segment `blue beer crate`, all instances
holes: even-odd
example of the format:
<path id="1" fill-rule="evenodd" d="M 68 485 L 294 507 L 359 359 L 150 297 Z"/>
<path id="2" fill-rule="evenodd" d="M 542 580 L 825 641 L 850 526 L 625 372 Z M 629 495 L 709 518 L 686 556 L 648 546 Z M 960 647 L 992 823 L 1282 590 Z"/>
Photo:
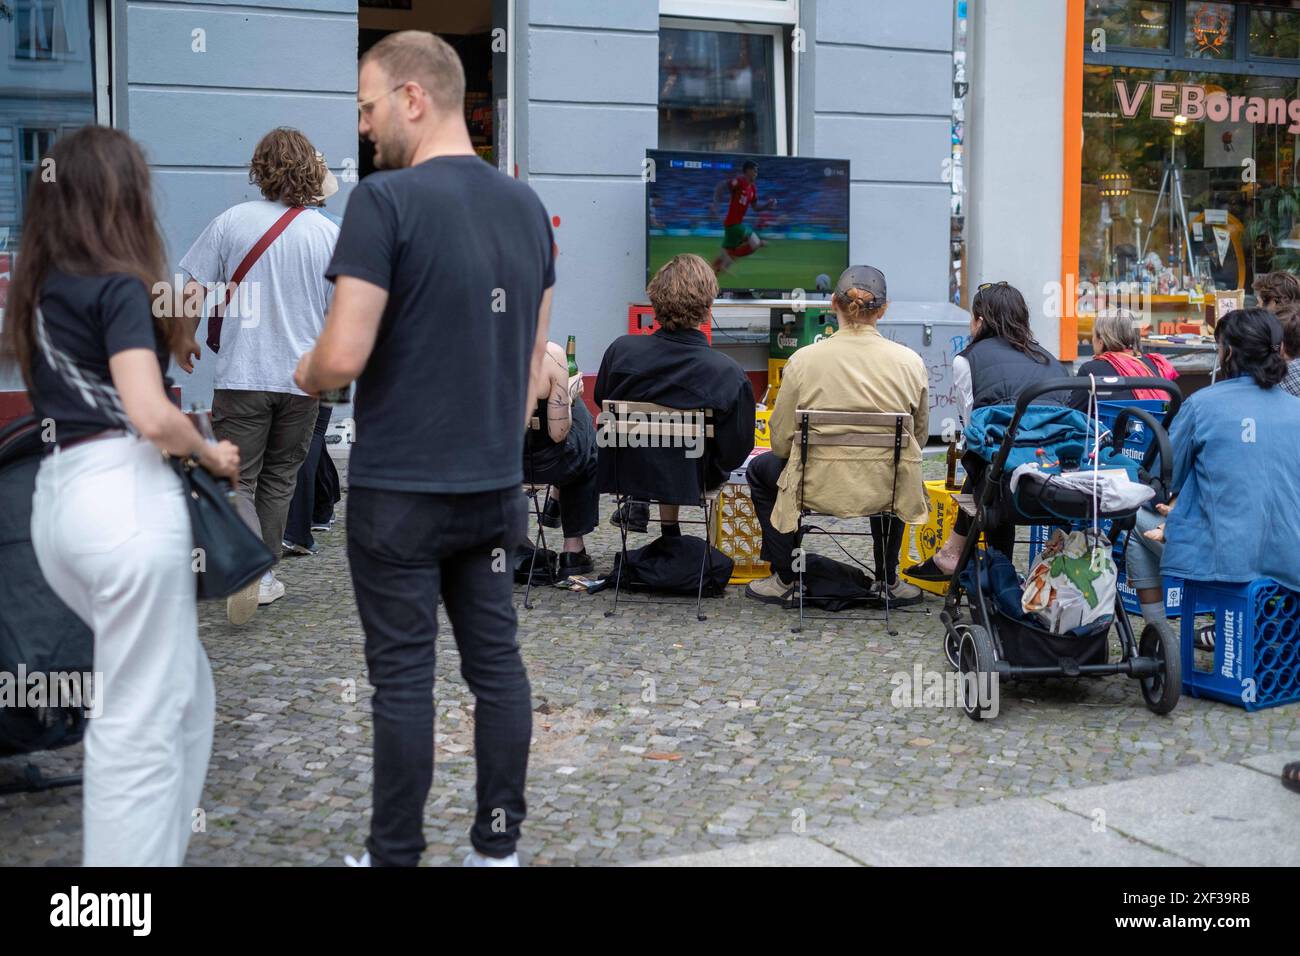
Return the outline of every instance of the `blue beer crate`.
<path id="1" fill-rule="evenodd" d="M 1182 598 L 1190 606 L 1214 614 L 1215 644 L 1213 669 L 1209 672 L 1194 670 L 1195 616 L 1190 614 L 1183 617 L 1181 631 L 1183 691 L 1195 697 L 1209 697 L 1253 711 L 1300 700 L 1300 594 L 1266 578 L 1245 585 L 1185 581 Z"/>
<path id="2" fill-rule="evenodd" d="M 1162 421 L 1167 408 L 1167 402 L 1163 400 L 1134 400 L 1126 402 L 1098 402 L 1098 419 L 1106 429 L 1113 430 L 1114 424 L 1121 411 L 1126 408 L 1136 408 L 1145 410 L 1158 421 Z M 1121 449 L 1122 454 L 1140 462 L 1152 440 L 1152 435 L 1144 422 L 1136 419 L 1130 419 L 1127 430 L 1128 434 Z"/>

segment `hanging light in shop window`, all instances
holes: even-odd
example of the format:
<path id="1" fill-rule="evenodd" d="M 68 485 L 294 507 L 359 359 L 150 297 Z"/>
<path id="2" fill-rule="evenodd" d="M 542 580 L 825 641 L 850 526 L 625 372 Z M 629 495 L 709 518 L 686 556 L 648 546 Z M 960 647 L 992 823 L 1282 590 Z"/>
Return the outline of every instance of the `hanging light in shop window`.
<path id="1" fill-rule="evenodd" d="M 1117 168 L 1101 174 L 1099 178 L 1099 195 L 1104 198 L 1123 198 L 1129 196 L 1131 185 L 1130 175 L 1125 171 Z"/>

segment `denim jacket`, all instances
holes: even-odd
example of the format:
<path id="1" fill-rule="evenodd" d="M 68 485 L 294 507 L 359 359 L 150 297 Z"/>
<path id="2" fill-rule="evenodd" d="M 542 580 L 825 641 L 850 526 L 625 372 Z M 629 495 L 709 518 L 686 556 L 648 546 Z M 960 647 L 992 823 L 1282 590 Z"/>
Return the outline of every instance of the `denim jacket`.
<path id="1" fill-rule="evenodd" d="M 1269 577 L 1289 588 L 1300 590 L 1300 400 L 1277 387 L 1261 390 L 1249 377 L 1238 377 L 1217 383 L 1190 396 L 1176 415 L 1170 433 L 1173 455 L 1173 489 L 1179 497 L 1167 520 L 1162 568 L 1164 574 L 1200 581 L 1243 582 Z"/>

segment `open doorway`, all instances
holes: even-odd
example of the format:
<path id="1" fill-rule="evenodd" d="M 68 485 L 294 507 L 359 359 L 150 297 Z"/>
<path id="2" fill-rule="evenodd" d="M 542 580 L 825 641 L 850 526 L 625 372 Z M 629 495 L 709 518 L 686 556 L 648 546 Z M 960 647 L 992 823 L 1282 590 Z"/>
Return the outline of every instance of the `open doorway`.
<path id="1" fill-rule="evenodd" d="M 509 0 L 459 0 L 453 5 L 441 0 L 360 0 L 358 15 L 358 57 L 386 35 L 396 31 L 412 29 L 436 33 L 454 47 L 460 56 L 466 73 L 466 120 L 474 147 L 480 156 L 503 171 L 509 172 L 506 139 L 508 59 L 505 44 Z M 360 139 L 358 173 L 363 177 L 374 171 L 374 149 L 370 142 Z"/>

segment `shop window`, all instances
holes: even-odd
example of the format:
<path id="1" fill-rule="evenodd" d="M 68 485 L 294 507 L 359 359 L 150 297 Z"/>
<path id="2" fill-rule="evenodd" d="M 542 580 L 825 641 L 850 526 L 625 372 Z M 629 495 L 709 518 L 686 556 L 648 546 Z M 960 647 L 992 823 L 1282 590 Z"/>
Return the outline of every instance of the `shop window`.
<path id="1" fill-rule="evenodd" d="M 659 148 L 754 153 L 784 153 L 784 60 L 781 28 L 722 29 L 680 25 L 679 21 L 664 22 L 659 34 Z"/>
<path id="2" fill-rule="evenodd" d="M 1232 59 L 1234 55 L 1233 31 L 1235 10 L 1233 3 L 1221 2 L 1188 2 L 1184 22 L 1184 52 L 1187 57 L 1209 59 Z"/>
<path id="3" fill-rule="evenodd" d="M 1300 11 L 1285 9 L 1254 8 L 1250 11 L 1248 49 L 1251 57 L 1270 58 L 1300 58 Z"/>
<path id="4" fill-rule="evenodd" d="M 1091 46 L 1098 29 L 1104 31 L 1106 48 L 1128 48 L 1148 50 L 1166 50 L 1170 47 L 1171 33 L 1171 3 L 1154 0 L 1087 0 L 1085 16 L 1085 44 Z"/>
<path id="5" fill-rule="evenodd" d="M 1249 289 L 1256 273 L 1281 269 L 1300 271 L 1300 0 L 1283 4 L 1208 2 L 1197 0 L 1157 3 L 1090 0 L 1086 8 L 1089 27 L 1104 25 L 1108 32 L 1105 50 L 1085 47 L 1079 262 L 1080 281 L 1128 283 L 1157 297 L 1153 302 L 1195 312 L 1202 295 L 1218 290 Z M 1138 22 L 1173 39 L 1142 45 Z"/>
<path id="6" fill-rule="evenodd" d="M 15 56 L 20 59 L 37 60 L 52 60 L 72 52 L 69 42 L 66 17 L 63 8 L 63 0 L 18 0 L 14 8 L 14 18 Z"/>
<path id="7" fill-rule="evenodd" d="M 1087 65 L 1084 78 L 1080 278 L 1138 283 L 1147 291 L 1162 295 L 1196 294 L 1217 289 L 1249 288 L 1255 272 L 1300 268 L 1300 186 L 1296 132 L 1300 132 L 1300 84 L 1296 78 Z"/>

